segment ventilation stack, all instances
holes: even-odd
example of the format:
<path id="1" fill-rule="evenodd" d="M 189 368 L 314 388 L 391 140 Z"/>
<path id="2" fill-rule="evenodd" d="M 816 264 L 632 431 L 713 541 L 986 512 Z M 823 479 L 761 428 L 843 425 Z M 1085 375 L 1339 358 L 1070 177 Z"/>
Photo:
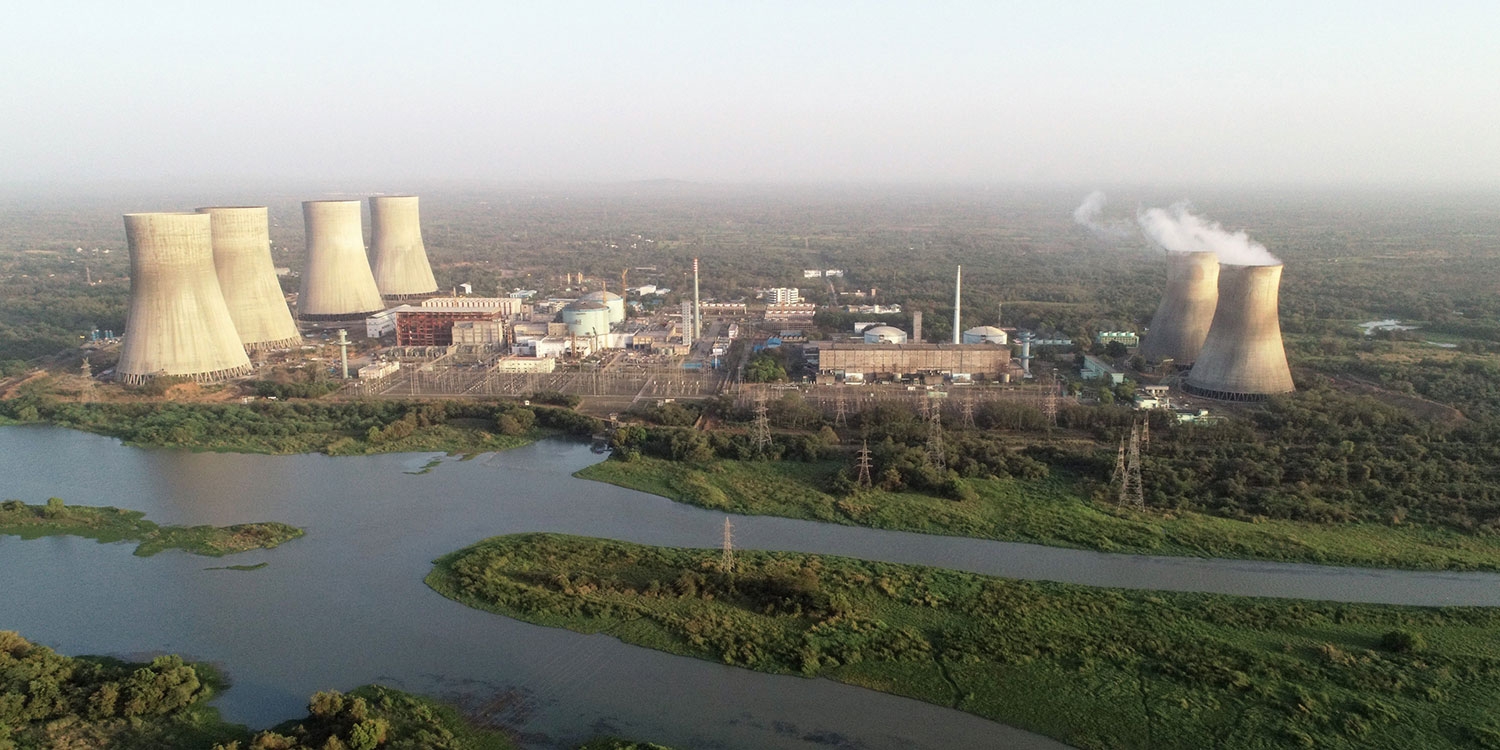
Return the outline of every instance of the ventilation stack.
<path id="1" fill-rule="evenodd" d="M 361 201 L 307 201 L 303 203 L 307 252 L 298 305 L 298 317 L 303 320 L 316 321 L 350 320 L 365 317 L 383 309 L 383 302 L 367 259 L 363 242 Z"/>
<path id="2" fill-rule="evenodd" d="M 1196 362 L 1184 382 L 1187 392 L 1210 398 L 1234 401 L 1260 401 L 1272 395 L 1294 391 L 1294 387 L 1286 358 L 1279 325 L 1278 297 L 1282 264 L 1253 266 L 1223 265 L 1220 270 L 1217 310 Z"/>
<path id="3" fill-rule="evenodd" d="M 270 249 L 268 211 L 267 207 L 208 207 L 197 210 L 211 217 L 213 260 L 222 293 L 241 342 L 247 351 L 291 348 L 300 344 L 301 339 L 276 276 Z"/>
<path id="4" fill-rule="evenodd" d="M 1152 363 L 1170 359 L 1179 365 L 1191 365 L 1198 357 L 1213 320 L 1219 296 L 1219 262 L 1214 252 L 1168 252 L 1168 275 L 1166 291 L 1153 317 L 1140 349 L 1141 356 Z"/>
<path id="5" fill-rule="evenodd" d="M 377 196 L 369 198 L 372 227 L 373 270 L 375 281 L 381 295 L 389 299 L 403 300 L 434 295 L 438 291 L 421 236 L 417 196 Z"/>
<path id="6" fill-rule="evenodd" d="M 138 386 L 157 376 L 185 377 L 198 382 L 212 382 L 248 374 L 252 369 L 225 301 L 215 269 L 210 215 L 185 212 L 125 214 L 124 221 L 130 258 L 131 290 L 126 330 L 116 371 L 120 382 Z"/>

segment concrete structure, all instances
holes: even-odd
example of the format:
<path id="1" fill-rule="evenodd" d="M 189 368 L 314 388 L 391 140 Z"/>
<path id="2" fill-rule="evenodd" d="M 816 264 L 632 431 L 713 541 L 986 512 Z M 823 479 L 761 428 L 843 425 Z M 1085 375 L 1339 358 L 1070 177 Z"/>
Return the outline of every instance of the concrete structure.
<path id="1" fill-rule="evenodd" d="M 507 356 L 498 359 L 494 366 L 494 371 L 500 373 L 550 373 L 555 371 L 557 360 L 553 357 L 529 357 Z"/>
<path id="2" fill-rule="evenodd" d="M 609 322 L 614 325 L 625 321 L 625 301 L 621 295 L 606 291 L 598 291 L 584 295 L 580 300 L 601 303 L 608 307 Z"/>
<path id="3" fill-rule="evenodd" d="M 699 259 L 695 257 L 692 264 L 693 272 L 693 308 L 694 312 L 691 323 L 692 336 L 694 340 L 701 338 L 702 310 L 700 297 L 699 274 Z"/>
<path id="4" fill-rule="evenodd" d="M 891 379 L 915 375 L 948 375 L 959 373 L 999 380 L 1009 375 L 1011 367 L 1009 349 L 990 345 L 825 343 L 818 350 L 818 372 L 847 377 L 851 372 L 867 379 Z"/>
<path id="5" fill-rule="evenodd" d="M 1124 382 L 1124 374 L 1103 360 L 1093 355 L 1084 355 L 1082 368 L 1080 370 L 1080 377 L 1085 380 L 1107 379 L 1111 384 L 1117 385 Z"/>
<path id="6" fill-rule="evenodd" d="M 991 344 L 1004 346 L 1008 345 L 1008 335 L 1006 331 L 993 326 L 978 326 L 964 331 L 962 337 L 962 344 Z"/>
<path id="7" fill-rule="evenodd" d="M 366 334 L 368 338 L 377 339 L 395 332 L 397 308 L 392 308 L 374 314 L 366 318 Z"/>
<path id="8" fill-rule="evenodd" d="M 504 319 L 498 311 L 458 307 L 438 307 L 404 305 L 394 309 L 396 320 L 396 346 L 447 346 L 455 343 L 453 329 L 456 323 L 464 321 L 485 321 L 498 322 Z"/>
<path id="9" fill-rule="evenodd" d="M 394 374 L 400 370 L 400 363 L 393 361 L 387 361 L 385 362 L 375 362 L 359 368 L 356 374 L 360 380 L 372 380 L 388 376 Z"/>
<path id="10" fill-rule="evenodd" d="M 422 307 L 463 308 L 480 309 L 498 312 L 504 316 L 511 317 L 524 314 L 528 307 L 523 299 L 508 297 L 432 297 L 419 302 Z"/>
<path id="11" fill-rule="evenodd" d="M 1169 359 L 1180 365 L 1191 364 L 1197 359 L 1214 317 L 1219 293 L 1219 262 L 1213 252 L 1168 253 L 1168 275 L 1166 291 L 1154 315 L 1140 348 L 1140 355 L 1150 362 L 1159 362 Z"/>
<path id="12" fill-rule="evenodd" d="M 290 348 L 301 344 L 301 338 L 276 275 L 270 250 L 268 209 L 264 207 L 209 207 L 196 210 L 210 216 L 214 266 L 229 313 L 241 341 L 247 351 Z"/>
<path id="13" fill-rule="evenodd" d="M 742 316 L 748 314 L 748 307 L 747 303 L 741 302 L 703 302 L 699 307 L 700 311 L 704 313 L 733 316 L 738 315 Z"/>
<path id="14" fill-rule="evenodd" d="M 318 321 L 364 318 L 385 307 L 366 256 L 363 240 L 361 201 L 308 201 L 303 203 L 307 253 L 298 303 L 298 319 Z"/>
<path id="15" fill-rule="evenodd" d="M 404 300 L 437 293 L 437 285 L 427 257 L 420 229 L 418 196 L 375 196 L 369 198 L 372 228 L 373 275 L 381 296 Z"/>
<path id="16" fill-rule="evenodd" d="M 158 375 L 184 377 L 199 382 L 210 382 L 249 374 L 251 366 L 223 296 L 214 264 L 210 215 L 202 213 L 142 213 L 123 216 L 130 258 L 131 291 L 126 328 L 116 371 L 118 380 L 131 385 L 143 384 Z"/>
<path id="17" fill-rule="evenodd" d="M 1197 359 L 1184 384 L 1186 390 L 1196 395 L 1230 401 L 1258 401 L 1274 394 L 1292 392 L 1294 388 L 1285 353 L 1279 325 L 1278 298 L 1282 264 L 1257 266 L 1225 265 L 1220 269 L 1218 303 L 1214 318 Z"/>
<path id="18" fill-rule="evenodd" d="M 684 347 L 691 348 L 695 340 L 692 332 L 693 318 L 693 312 L 692 303 L 685 301 L 681 303 L 681 316 L 682 320 L 681 329 L 681 339 Z"/>
<path id="19" fill-rule="evenodd" d="M 1110 343 L 1117 342 L 1127 347 L 1133 348 L 1139 346 L 1140 342 L 1139 336 L 1135 333 L 1130 331 L 1102 331 L 1096 334 L 1095 340 L 1097 344 L 1106 345 Z"/>
<path id="20" fill-rule="evenodd" d="M 912 331 L 910 339 L 915 343 L 923 343 L 922 322 L 923 315 L 922 311 L 914 311 L 912 314 Z"/>
<path id="21" fill-rule="evenodd" d="M 786 305 L 795 304 L 801 301 L 800 292 L 797 288 L 770 288 L 765 291 L 765 299 L 769 305 Z"/>
<path id="22" fill-rule="evenodd" d="M 566 306 L 562 311 L 562 321 L 567 325 L 569 334 L 575 336 L 602 336 L 608 334 L 610 329 L 610 310 L 605 303 L 583 300 L 579 300 Z"/>
<path id="23" fill-rule="evenodd" d="M 505 326 L 502 320 L 467 320 L 453 322 L 451 329 L 451 340 L 453 344 L 476 346 L 498 346 L 505 343 Z"/>
<path id="24" fill-rule="evenodd" d="M 956 345 L 961 343 L 961 331 L 963 330 L 961 326 L 961 266 L 957 266 L 956 279 L 955 278 L 954 316 L 952 328 L 952 343 Z"/>
<path id="25" fill-rule="evenodd" d="M 878 325 L 863 330 L 863 341 L 868 344 L 902 344 L 907 343 L 907 334 L 903 331 L 892 326 Z"/>
<path id="26" fill-rule="evenodd" d="M 816 313 L 817 307 L 816 303 L 796 303 L 783 305 L 768 305 L 765 312 L 765 320 L 780 320 L 811 319 Z"/>

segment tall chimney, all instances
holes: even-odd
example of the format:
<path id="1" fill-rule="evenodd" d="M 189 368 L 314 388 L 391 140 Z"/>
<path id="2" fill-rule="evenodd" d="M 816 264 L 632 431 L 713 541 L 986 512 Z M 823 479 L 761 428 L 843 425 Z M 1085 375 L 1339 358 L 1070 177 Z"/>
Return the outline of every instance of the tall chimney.
<path id="1" fill-rule="evenodd" d="M 955 284 L 954 309 L 954 313 L 952 337 L 952 343 L 957 344 L 961 343 L 961 264 L 957 269 Z"/>
<path id="2" fill-rule="evenodd" d="M 912 343 L 922 343 L 922 319 L 923 313 L 919 310 L 915 310 L 912 315 Z"/>
<path id="3" fill-rule="evenodd" d="M 701 337 L 701 324 L 702 320 L 701 309 L 701 305 L 699 293 L 699 262 L 696 256 L 693 260 L 693 276 L 694 280 L 693 299 L 693 317 L 692 324 L 693 335 L 695 340 Z"/>

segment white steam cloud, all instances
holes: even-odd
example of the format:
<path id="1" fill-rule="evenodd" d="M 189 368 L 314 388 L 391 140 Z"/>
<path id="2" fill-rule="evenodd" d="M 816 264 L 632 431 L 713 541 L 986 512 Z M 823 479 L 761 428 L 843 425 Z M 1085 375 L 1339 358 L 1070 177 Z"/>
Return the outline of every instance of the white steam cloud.
<path id="1" fill-rule="evenodd" d="M 1101 191 L 1095 190 L 1086 196 L 1081 204 L 1072 212 L 1075 221 L 1097 235 L 1110 238 L 1123 238 L 1131 235 L 1133 230 L 1127 221 L 1120 220 L 1100 221 L 1107 196 Z"/>
<path id="2" fill-rule="evenodd" d="M 1228 232 L 1218 223 L 1207 220 L 1191 213 L 1187 201 L 1174 204 L 1167 209 L 1153 208 L 1138 212 L 1138 223 L 1150 239 L 1169 252 L 1214 252 L 1222 264 L 1255 266 L 1274 265 L 1281 263 L 1265 246 L 1250 239 L 1245 232 Z"/>

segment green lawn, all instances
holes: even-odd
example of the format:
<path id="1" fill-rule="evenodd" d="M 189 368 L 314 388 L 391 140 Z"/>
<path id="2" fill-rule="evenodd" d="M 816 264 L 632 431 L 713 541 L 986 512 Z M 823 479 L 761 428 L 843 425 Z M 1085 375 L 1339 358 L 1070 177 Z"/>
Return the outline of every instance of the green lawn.
<path id="1" fill-rule="evenodd" d="M 1083 748 L 1425 748 L 1500 747 L 1500 722 L 1492 710 L 1500 696 L 1500 611 L 1475 608 L 1419 608 L 1129 591 L 1011 580 L 925 567 L 791 553 L 740 552 L 732 575 L 719 571 L 717 550 L 686 550 L 549 534 L 496 537 L 439 559 L 426 582 L 440 593 L 473 607 L 548 626 L 607 633 L 629 643 L 768 672 L 822 677 L 948 706 L 1047 735 Z"/>
<path id="2" fill-rule="evenodd" d="M 610 460 L 584 468 L 576 476 L 647 492 L 706 508 L 742 514 L 780 516 L 878 528 L 1024 542 L 1116 552 L 1268 560 L 1379 567 L 1443 570 L 1500 570 L 1500 538 L 1426 529 L 1368 524 L 1323 525 L 1276 520 L 1245 522 L 1191 512 L 1136 512 L 1085 500 L 1068 477 L 1056 476 L 1042 481 L 966 479 L 979 495 L 976 501 L 958 501 L 919 493 L 867 490 L 845 498 L 823 491 L 843 463 L 747 462 L 720 460 L 701 466 L 644 457 L 628 462 Z"/>

